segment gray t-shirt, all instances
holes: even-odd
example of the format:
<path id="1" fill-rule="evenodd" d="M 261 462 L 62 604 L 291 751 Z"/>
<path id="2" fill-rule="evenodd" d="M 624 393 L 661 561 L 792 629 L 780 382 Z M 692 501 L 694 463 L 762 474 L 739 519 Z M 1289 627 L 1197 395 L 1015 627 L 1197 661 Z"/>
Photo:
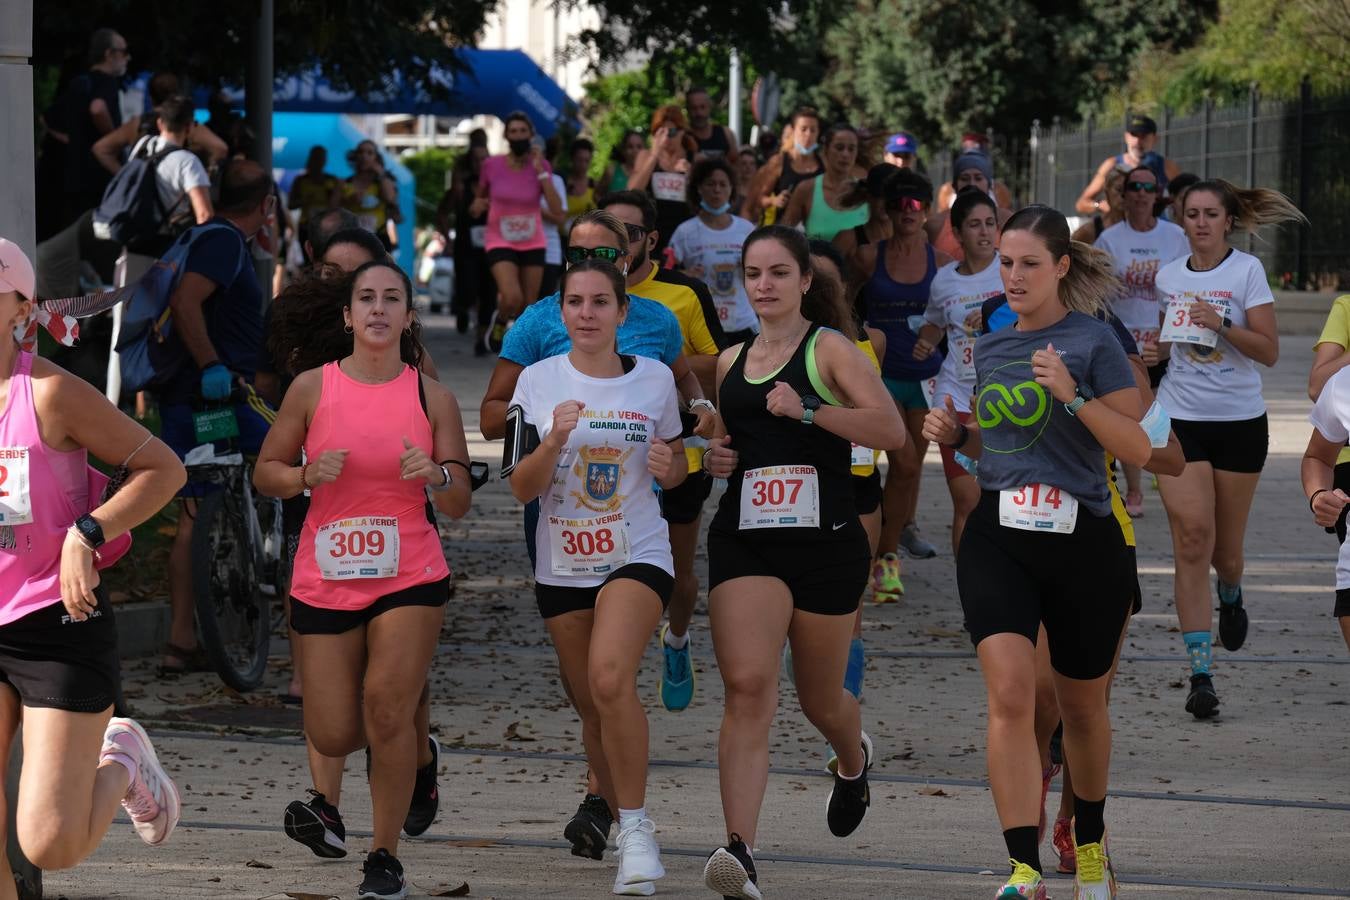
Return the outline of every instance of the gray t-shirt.
<path id="1" fill-rule="evenodd" d="M 1081 313 L 1073 312 L 1051 327 L 1026 333 L 1012 326 L 981 336 L 975 344 L 976 400 L 972 412 L 981 430 L 983 450 L 978 469 L 979 486 L 987 490 L 1003 490 L 1031 483 L 1047 483 L 1073 495 L 1092 515 L 1103 516 L 1111 513 L 1103 449 L 1086 426 L 1054 399 L 1049 390 L 1036 383 L 1030 360 L 1034 352 L 1053 344 L 1076 383 L 1086 383 L 1097 398 L 1135 384 L 1126 356 L 1110 325 Z"/>

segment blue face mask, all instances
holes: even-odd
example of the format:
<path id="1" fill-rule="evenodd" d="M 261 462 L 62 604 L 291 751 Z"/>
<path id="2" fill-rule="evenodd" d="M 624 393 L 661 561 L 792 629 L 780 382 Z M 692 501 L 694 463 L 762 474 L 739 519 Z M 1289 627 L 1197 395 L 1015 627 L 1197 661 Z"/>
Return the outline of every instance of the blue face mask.
<path id="1" fill-rule="evenodd" d="M 794 140 L 794 146 L 798 155 L 809 155 L 815 153 L 818 148 L 818 143 L 814 143 L 808 147 L 805 147 Z"/>
<path id="2" fill-rule="evenodd" d="M 700 206 L 702 210 L 712 215 L 722 215 L 730 210 L 731 204 L 727 202 L 717 207 L 710 206 L 706 201 L 700 200 Z"/>
<path id="3" fill-rule="evenodd" d="M 1155 401 L 1141 420 L 1140 425 L 1149 437 L 1151 446 L 1155 448 L 1163 448 L 1167 446 L 1170 430 L 1170 417 L 1164 408 Z"/>

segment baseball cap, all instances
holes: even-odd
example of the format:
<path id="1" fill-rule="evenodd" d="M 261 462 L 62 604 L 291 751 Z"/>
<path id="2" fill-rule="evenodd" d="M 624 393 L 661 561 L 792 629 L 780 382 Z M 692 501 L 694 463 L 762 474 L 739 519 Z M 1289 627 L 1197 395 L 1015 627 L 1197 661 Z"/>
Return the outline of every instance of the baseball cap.
<path id="1" fill-rule="evenodd" d="M 917 154 L 919 146 L 918 140 L 910 134 L 902 131 L 891 135 L 888 139 L 885 149 L 886 153 L 899 154 Z"/>
<path id="2" fill-rule="evenodd" d="M 1155 121 L 1150 117 L 1143 115 L 1134 115 L 1129 120 L 1126 129 L 1127 132 L 1136 136 L 1142 136 L 1152 134 L 1156 134 L 1158 129 Z"/>
<path id="3" fill-rule="evenodd" d="M 34 269 L 28 258 L 16 244 L 4 238 L 0 238 L 0 292 L 17 292 L 30 301 L 35 299 L 36 281 Z"/>

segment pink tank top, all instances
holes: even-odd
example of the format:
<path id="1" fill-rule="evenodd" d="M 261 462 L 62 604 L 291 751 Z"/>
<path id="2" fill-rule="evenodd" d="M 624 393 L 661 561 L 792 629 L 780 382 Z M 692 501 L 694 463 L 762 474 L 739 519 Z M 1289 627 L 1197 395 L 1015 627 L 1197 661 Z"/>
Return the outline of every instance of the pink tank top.
<path id="1" fill-rule="evenodd" d="M 325 609 L 360 610 L 391 593 L 448 578 L 449 572 L 436 527 L 427 519 L 425 481 L 403 481 L 399 476 L 404 437 L 430 454 L 433 449 L 431 425 L 419 399 L 419 372 L 408 366 L 392 381 L 376 385 L 361 384 L 343 373 L 336 362 L 323 365 L 321 395 L 304 443 L 306 458 L 312 460 L 327 450 L 348 449 L 342 472 L 336 480 L 313 489 L 296 556 L 291 594 L 305 603 Z"/>
<path id="2" fill-rule="evenodd" d="M 21 352 L 10 381 L 6 406 L 0 416 L 0 498 L 5 519 L 21 524 L 0 524 L 0 625 L 11 623 L 39 609 L 61 602 L 59 576 L 61 552 L 67 530 L 87 509 L 92 483 L 85 450 L 62 452 L 45 446 L 39 431 L 31 381 L 32 353 Z M 84 496 L 85 500 L 77 511 L 73 497 Z"/>
<path id="3" fill-rule="evenodd" d="M 964 249 L 954 233 L 949 215 L 944 222 L 937 238 L 933 243 L 935 249 L 942 251 L 958 262 L 964 261 Z"/>

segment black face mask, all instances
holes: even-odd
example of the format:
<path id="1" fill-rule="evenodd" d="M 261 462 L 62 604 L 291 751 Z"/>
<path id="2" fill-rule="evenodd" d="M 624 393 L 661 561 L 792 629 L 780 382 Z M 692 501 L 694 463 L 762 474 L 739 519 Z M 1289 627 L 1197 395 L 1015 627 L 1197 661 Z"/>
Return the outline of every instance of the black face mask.
<path id="1" fill-rule="evenodd" d="M 523 157 L 530 151 L 532 144 L 531 139 L 517 139 L 509 141 L 510 153 L 518 157 Z"/>

